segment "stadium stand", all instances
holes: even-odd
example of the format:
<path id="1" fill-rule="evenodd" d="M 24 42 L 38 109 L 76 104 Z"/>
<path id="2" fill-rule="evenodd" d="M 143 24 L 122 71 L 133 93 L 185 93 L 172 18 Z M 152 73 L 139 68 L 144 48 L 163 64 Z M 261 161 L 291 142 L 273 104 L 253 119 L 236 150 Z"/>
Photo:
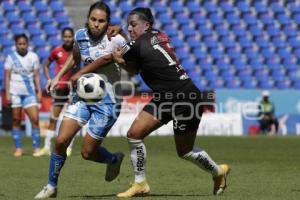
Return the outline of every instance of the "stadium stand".
<path id="1" fill-rule="evenodd" d="M 300 88 L 300 36 L 298 36 L 298 29 L 300 25 L 300 2 L 293 0 L 282 1 L 258 0 L 238 0 L 234 1 L 222 0 L 148 0 L 144 1 L 138 0 L 122 0 L 110 1 L 106 0 L 112 10 L 112 24 L 126 24 L 126 17 L 131 9 L 137 6 L 150 6 L 155 14 L 156 21 L 156 28 L 163 30 L 170 36 L 174 47 L 182 64 L 200 89 L 237 88 L 254 89 L 252 88 L 273 89 Z M 60 43 L 59 30 L 66 26 L 71 26 L 70 17 L 66 11 L 63 0 L 17 0 L 13 1 L 9 0 L 3 0 L 1 5 L 0 22 L 0 47 L 1 51 L 0 66 L 3 71 L 3 58 L 13 48 L 12 35 L 23 32 L 30 36 L 33 49 L 37 51 L 43 62 L 47 58 L 46 53 L 54 46 Z M 142 81 L 140 89 L 144 91 L 150 90 Z"/>

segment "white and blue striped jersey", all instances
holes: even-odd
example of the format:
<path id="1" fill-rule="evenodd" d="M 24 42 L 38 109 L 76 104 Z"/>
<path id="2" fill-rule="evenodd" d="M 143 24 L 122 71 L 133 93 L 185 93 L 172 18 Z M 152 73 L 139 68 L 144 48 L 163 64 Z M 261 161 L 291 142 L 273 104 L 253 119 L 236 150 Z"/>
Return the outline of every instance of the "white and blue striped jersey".
<path id="1" fill-rule="evenodd" d="M 75 33 L 75 40 L 79 47 L 81 55 L 81 59 L 84 63 L 86 65 L 101 57 L 112 53 L 115 48 L 121 47 L 126 44 L 126 40 L 120 35 L 111 38 L 111 41 L 109 41 L 107 35 L 104 35 L 103 38 L 98 41 L 91 39 L 86 28 L 80 29 Z M 94 72 L 100 75 L 107 81 L 106 86 L 106 90 L 107 94 L 102 101 L 108 103 L 117 103 L 116 94 L 121 95 L 121 88 L 119 83 L 117 87 L 113 87 L 116 82 L 120 81 L 121 77 L 121 72 L 119 66 L 113 62 L 104 65 L 106 66 L 101 66 L 98 70 Z"/>
<path id="2" fill-rule="evenodd" d="M 14 52 L 10 53 L 7 57 L 4 64 L 4 68 L 7 70 L 11 70 L 10 91 L 11 94 L 18 95 L 34 95 L 36 94 L 35 90 L 34 79 L 34 70 L 36 70 L 40 68 L 39 58 L 38 58 L 37 54 L 34 53 L 29 51 L 25 56 L 23 56 L 19 55 L 15 50 Z"/>

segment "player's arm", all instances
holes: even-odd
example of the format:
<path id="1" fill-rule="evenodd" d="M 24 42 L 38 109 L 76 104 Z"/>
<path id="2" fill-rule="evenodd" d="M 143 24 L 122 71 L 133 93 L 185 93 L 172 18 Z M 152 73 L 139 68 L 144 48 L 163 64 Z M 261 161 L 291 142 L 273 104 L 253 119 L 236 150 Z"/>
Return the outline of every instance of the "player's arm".
<path id="1" fill-rule="evenodd" d="M 109 63 L 113 60 L 111 54 L 107 54 L 109 55 L 106 55 L 96 59 L 96 60 L 82 68 L 71 77 L 70 80 L 72 83 L 73 85 L 79 78 L 79 77 L 83 75 L 84 74 L 93 72 L 103 66 Z"/>
<path id="2" fill-rule="evenodd" d="M 8 102 L 9 103 L 11 102 L 10 89 L 11 72 L 11 69 L 5 69 L 5 89 L 6 93 L 5 96 L 6 94 L 6 99 Z"/>
<path id="3" fill-rule="evenodd" d="M 39 69 L 35 69 L 34 72 L 34 81 L 37 93 L 37 97 L 39 101 L 41 101 L 42 95 L 42 91 L 41 87 L 40 78 Z"/>
<path id="4" fill-rule="evenodd" d="M 48 58 L 44 66 L 43 67 L 44 74 L 46 78 L 48 81 L 51 80 L 50 74 L 49 71 L 50 65 L 52 62 L 52 60 L 51 62 Z"/>
<path id="5" fill-rule="evenodd" d="M 107 30 L 107 35 L 109 40 L 111 40 L 111 38 L 117 36 L 119 33 L 122 36 L 128 41 L 128 37 L 127 36 L 122 29 L 121 26 L 115 25 L 110 25 Z"/>

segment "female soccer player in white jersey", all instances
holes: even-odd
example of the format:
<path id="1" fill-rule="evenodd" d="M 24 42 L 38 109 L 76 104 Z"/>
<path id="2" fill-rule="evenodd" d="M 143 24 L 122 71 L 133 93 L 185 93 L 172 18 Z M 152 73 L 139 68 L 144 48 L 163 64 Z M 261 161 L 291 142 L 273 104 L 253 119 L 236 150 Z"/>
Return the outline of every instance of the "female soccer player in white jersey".
<path id="1" fill-rule="evenodd" d="M 42 95 L 39 72 L 40 66 L 39 60 L 37 55 L 33 52 L 28 51 L 28 38 L 25 34 L 15 35 L 15 40 L 16 50 L 8 55 L 5 61 L 4 67 L 5 69 L 6 97 L 9 103 L 11 103 L 12 109 L 13 126 L 12 130 L 12 134 L 16 148 L 14 156 L 18 157 L 23 155 L 22 142 L 22 134 L 20 129 L 21 123 L 21 118 L 22 108 L 24 108 L 25 112 L 29 118 L 32 126 L 33 152 L 33 156 L 39 156 L 40 140 L 40 135 L 38 113 L 38 103 L 41 99 Z"/>
<path id="2" fill-rule="evenodd" d="M 92 104 L 80 99 L 68 106 L 61 124 L 55 146 L 55 150 L 52 154 L 50 158 L 48 184 L 35 197 L 35 199 L 40 199 L 52 197 L 56 197 L 57 193 L 57 184 L 60 171 L 63 166 L 66 159 L 66 149 L 74 136 L 81 128 L 83 124 L 87 124 L 87 131 L 83 143 L 81 153 L 84 159 L 107 164 L 105 179 L 107 181 L 112 181 L 118 176 L 120 168 L 124 155 L 123 153 L 112 153 L 105 149 L 101 144 L 106 135 L 117 119 L 120 110 L 119 106 L 121 101 L 112 90 L 113 84 L 120 80 L 120 69 L 112 61 L 111 53 L 115 48 L 123 46 L 127 42 L 122 36 L 118 35 L 109 40 L 106 34 L 110 19 L 110 9 L 104 2 L 96 2 L 90 6 L 88 14 L 86 28 L 78 30 L 75 35 L 75 44 L 73 48 L 74 55 L 70 56 L 64 67 L 49 85 L 52 89 L 61 76 L 67 71 L 81 58 L 85 65 L 98 58 L 103 57 L 103 64 L 97 66 L 98 70 L 92 69 L 93 72 L 102 75 L 107 80 L 106 85 L 106 89 L 107 95 L 100 101 Z M 77 77 L 84 73 L 89 72 L 90 68 L 83 67 L 74 77 Z"/>

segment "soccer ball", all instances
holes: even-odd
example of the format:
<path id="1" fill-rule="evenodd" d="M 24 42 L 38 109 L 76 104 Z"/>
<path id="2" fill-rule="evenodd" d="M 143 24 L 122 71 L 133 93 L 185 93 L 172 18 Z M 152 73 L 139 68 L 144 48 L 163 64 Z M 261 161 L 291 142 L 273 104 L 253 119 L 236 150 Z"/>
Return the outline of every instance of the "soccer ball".
<path id="1" fill-rule="evenodd" d="M 83 99 L 88 100 L 101 100 L 105 95 L 105 82 L 102 77 L 97 74 L 93 73 L 89 73 L 81 76 L 77 81 L 77 87 L 76 91 L 78 96 Z"/>

